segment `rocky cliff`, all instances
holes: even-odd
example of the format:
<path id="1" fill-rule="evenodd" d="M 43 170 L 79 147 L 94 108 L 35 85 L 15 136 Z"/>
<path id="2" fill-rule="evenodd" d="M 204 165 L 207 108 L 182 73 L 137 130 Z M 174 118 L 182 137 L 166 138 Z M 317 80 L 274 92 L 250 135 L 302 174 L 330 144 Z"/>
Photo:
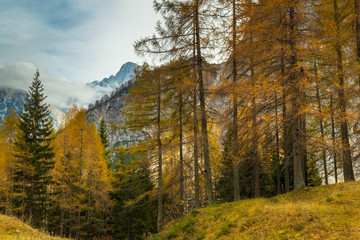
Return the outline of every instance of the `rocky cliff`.
<path id="1" fill-rule="evenodd" d="M 124 119 L 122 112 L 125 102 L 126 97 L 129 92 L 129 88 L 133 85 L 133 79 L 119 86 L 110 96 L 106 95 L 100 100 L 97 100 L 95 104 L 90 104 L 87 111 L 87 118 L 88 122 L 94 122 L 97 127 L 98 127 L 101 120 L 103 118 L 107 124 L 109 133 L 110 147 L 115 147 L 119 145 L 126 146 L 131 143 L 139 139 L 138 137 L 134 136 L 134 134 L 122 129 L 116 128 Z M 213 65 L 207 64 L 205 67 L 204 75 L 207 86 L 211 86 L 215 85 L 220 84 L 221 80 L 220 81 L 221 76 L 225 76 L 226 68 L 225 64 L 217 65 Z M 213 108 L 219 108 L 219 106 L 223 106 L 225 102 L 221 101 L 212 101 L 209 105 Z"/>
<path id="2" fill-rule="evenodd" d="M 94 81 L 90 83 L 87 84 L 88 86 L 93 87 L 97 86 L 101 87 L 105 89 L 110 89 L 114 90 L 127 82 L 133 78 L 135 69 L 136 68 L 136 64 L 131 62 L 126 62 L 128 63 L 123 64 L 117 74 L 111 76 L 100 81 Z"/>
<path id="3" fill-rule="evenodd" d="M 87 118 L 88 122 L 94 122 L 98 128 L 101 119 L 104 119 L 107 125 L 109 135 L 110 147 L 113 148 L 119 145 L 126 146 L 131 142 L 135 141 L 134 136 L 125 130 L 118 127 L 124 118 L 122 114 L 122 110 L 125 103 L 125 100 L 130 88 L 133 84 L 133 81 L 128 81 L 128 82 L 119 87 L 116 91 L 112 93 L 110 97 L 104 97 L 98 101 L 94 104 L 90 104 L 87 110 Z"/>

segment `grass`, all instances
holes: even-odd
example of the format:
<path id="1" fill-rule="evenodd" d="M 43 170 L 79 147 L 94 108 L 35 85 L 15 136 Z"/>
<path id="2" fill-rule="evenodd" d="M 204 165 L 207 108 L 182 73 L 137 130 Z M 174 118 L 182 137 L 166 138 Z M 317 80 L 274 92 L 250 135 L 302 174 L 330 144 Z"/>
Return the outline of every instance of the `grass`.
<path id="1" fill-rule="evenodd" d="M 22 222 L 18 219 L 14 217 L 4 216 L 5 215 L 0 215 L 0 239 L 3 240 L 65 240 L 64 238 L 54 237 L 49 236 L 49 235 L 42 232 L 34 229 L 28 225 Z"/>
<path id="2" fill-rule="evenodd" d="M 360 239 L 360 182 L 352 182 L 303 189 L 269 199 L 257 199 L 221 204 L 216 204 L 206 208 L 197 210 L 180 219 L 173 221 L 166 225 L 161 233 L 153 236 L 153 240 L 172 239 L 264 239 L 270 240 L 274 239 L 326 239 L 333 240 L 338 239 L 355 240 Z"/>

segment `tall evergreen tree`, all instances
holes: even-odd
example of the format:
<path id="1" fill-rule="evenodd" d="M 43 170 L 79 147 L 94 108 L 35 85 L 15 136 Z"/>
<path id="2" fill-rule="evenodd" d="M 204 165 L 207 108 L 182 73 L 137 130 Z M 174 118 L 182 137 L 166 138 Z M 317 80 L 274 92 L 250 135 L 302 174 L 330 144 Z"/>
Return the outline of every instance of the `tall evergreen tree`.
<path id="1" fill-rule="evenodd" d="M 116 170 L 114 175 L 115 179 L 114 184 L 113 199 L 114 203 L 113 212 L 113 235 L 111 235 L 117 239 L 143 239 L 145 235 L 156 232 L 156 216 L 154 210 L 157 201 L 151 197 L 151 192 L 154 188 L 154 184 L 151 180 L 151 175 L 149 167 L 140 154 L 140 156 L 132 155 L 131 151 L 127 152 L 119 149 L 117 156 Z"/>
<path id="2" fill-rule="evenodd" d="M 111 150 L 109 149 L 108 148 L 110 144 L 108 137 L 108 132 L 106 123 L 104 119 L 102 118 L 99 125 L 98 132 L 100 136 L 101 142 L 103 146 L 104 150 L 104 158 L 106 162 L 109 169 L 113 169 L 114 167 L 114 166 L 110 160 L 111 156 Z"/>
<path id="3" fill-rule="evenodd" d="M 102 118 L 100 122 L 100 124 L 99 129 L 98 129 L 102 144 L 103 144 L 104 148 L 107 148 L 109 145 L 110 144 L 108 138 L 108 133 L 106 123 L 104 119 Z"/>
<path id="4" fill-rule="evenodd" d="M 16 135 L 14 151 L 14 155 L 17 159 L 17 168 L 15 171 L 15 191 L 20 194 L 21 200 L 16 203 L 21 210 L 22 217 L 29 220 L 35 227 L 45 227 L 50 200 L 49 186 L 52 182 L 52 177 L 48 174 L 54 165 L 53 157 L 54 153 L 52 145 L 53 137 L 53 124 L 48 106 L 44 101 L 45 99 L 43 86 L 39 78 L 40 74 L 37 69 L 25 100 L 24 109 L 20 115 L 19 126 L 19 134 Z"/>

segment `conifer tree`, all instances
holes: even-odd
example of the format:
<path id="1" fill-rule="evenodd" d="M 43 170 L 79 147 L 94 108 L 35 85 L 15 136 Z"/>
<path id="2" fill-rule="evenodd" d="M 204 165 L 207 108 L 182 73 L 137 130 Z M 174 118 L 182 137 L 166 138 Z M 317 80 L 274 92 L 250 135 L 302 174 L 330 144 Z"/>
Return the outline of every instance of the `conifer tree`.
<path id="1" fill-rule="evenodd" d="M 110 187 L 111 177 L 109 169 L 106 165 L 103 148 L 100 136 L 94 124 L 87 125 L 85 110 L 74 106 L 65 115 L 65 120 L 58 132 L 55 140 L 56 160 L 55 166 L 52 175 L 55 183 L 53 189 L 54 193 L 53 198 L 56 208 L 52 215 L 51 229 L 50 230 L 62 236 L 81 238 L 91 238 L 95 236 L 106 236 L 109 232 L 109 213 L 112 206 L 110 199 L 111 185 Z"/>
<path id="2" fill-rule="evenodd" d="M 53 157 L 54 153 L 52 145 L 53 138 L 53 124 L 48 106 L 44 101 L 45 99 L 43 86 L 39 78 L 41 73 L 37 70 L 34 77 L 25 100 L 23 112 L 20 114 L 19 129 L 19 134 L 16 135 L 15 142 L 14 154 L 19 164 L 15 172 L 15 178 L 16 184 L 15 191 L 22 196 L 16 207 L 20 207 L 22 211 L 22 217 L 29 220 L 35 227 L 45 227 L 46 223 L 50 199 L 49 187 L 52 183 L 52 178 L 49 173 L 54 165 Z"/>
<path id="3" fill-rule="evenodd" d="M 112 195 L 114 200 L 113 215 L 113 236 L 117 239 L 140 239 L 149 233 L 156 233 L 156 216 L 154 213 L 154 208 L 156 203 L 149 193 L 153 190 L 154 186 L 153 182 L 151 180 L 150 170 L 143 156 L 132 153 L 126 149 L 117 149 L 117 153 L 116 169 L 114 175 L 115 179 L 114 184 L 114 191 Z"/>
<path id="4" fill-rule="evenodd" d="M 104 119 L 102 118 L 100 122 L 99 128 L 98 130 L 101 140 L 104 150 L 104 159 L 106 160 L 107 164 L 110 169 L 113 168 L 113 167 L 110 161 L 111 154 L 111 150 L 109 149 L 108 148 L 110 144 L 108 137 L 108 132 L 106 123 Z"/>
<path id="5" fill-rule="evenodd" d="M 101 141 L 105 149 L 109 146 L 108 133 L 106 123 L 104 119 L 102 118 L 100 122 L 99 130 L 98 130 L 99 132 L 99 136 L 100 134 Z"/>
<path id="6" fill-rule="evenodd" d="M 208 20 L 211 15 L 207 14 L 208 1 L 190 0 L 185 1 L 173 0 L 154 1 L 154 9 L 161 14 L 164 20 L 163 26 L 159 21 L 156 28 L 156 34 L 150 37 L 147 37 L 136 42 L 134 46 L 136 51 L 139 55 L 150 54 L 154 55 L 162 59 L 176 59 L 179 57 L 190 60 L 194 72 L 193 76 L 196 84 L 194 87 L 194 99 L 198 93 L 200 106 L 199 119 L 201 123 L 201 143 L 203 149 L 204 169 L 206 192 L 208 205 L 212 203 L 213 197 L 213 192 L 210 155 L 209 149 L 208 120 L 207 100 L 205 94 L 206 85 L 204 77 L 204 69 L 205 57 L 207 57 L 206 50 L 211 45 L 208 36 L 211 28 Z M 195 165 L 197 165 L 197 152 L 194 156 Z M 194 151 L 198 152 L 196 142 Z M 195 177 L 197 182 L 198 175 L 195 171 Z M 194 110 L 194 117 L 197 118 L 197 114 Z M 196 129 L 193 134 L 198 134 Z M 199 191 L 197 186 L 196 193 Z"/>
<path id="7" fill-rule="evenodd" d="M 148 64 L 144 64 L 141 71 L 135 77 L 135 83 L 130 92 L 125 109 L 126 116 L 125 127 L 136 133 L 143 133 L 144 135 L 143 145 L 147 145 L 146 150 L 146 157 L 156 165 L 157 173 L 157 200 L 158 198 L 157 213 L 158 216 L 157 221 L 158 232 L 163 224 L 163 168 L 164 136 L 164 126 L 166 122 L 164 118 L 165 100 L 164 102 L 165 83 L 165 79 L 160 68 L 153 69 Z"/>

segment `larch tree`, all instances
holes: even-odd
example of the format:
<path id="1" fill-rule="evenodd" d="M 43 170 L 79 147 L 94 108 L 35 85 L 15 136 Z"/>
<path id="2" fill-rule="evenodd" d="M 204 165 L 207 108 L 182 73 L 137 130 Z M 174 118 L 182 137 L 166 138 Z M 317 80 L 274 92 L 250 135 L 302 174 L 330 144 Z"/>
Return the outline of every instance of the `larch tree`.
<path id="1" fill-rule="evenodd" d="M 53 220 L 51 230 L 63 236 L 79 238 L 99 236 L 105 236 L 109 234 L 110 230 L 108 225 L 109 219 L 109 215 L 112 205 L 110 198 L 111 186 L 112 178 L 105 159 L 103 145 L 98 131 L 93 123 L 89 125 L 87 123 L 85 110 L 73 106 L 65 115 L 64 122 L 58 131 L 55 141 L 56 158 L 55 167 L 52 173 L 54 181 L 54 192 L 53 201 L 57 207 L 57 210 L 53 212 Z"/>
<path id="2" fill-rule="evenodd" d="M 4 213 L 8 215 L 13 215 L 13 208 L 15 195 L 14 190 L 14 183 L 15 160 L 16 160 L 12 154 L 12 150 L 14 146 L 14 142 L 16 134 L 18 131 L 18 127 L 19 117 L 14 108 L 11 108 L 8 115 L 3 120 L 1 124 L 0 135 L 0 139 L 1 155 L 0 159 L 1 163 L 0 169 L 1 189 L 1 205 L 4 209 Z"/>
<path id="3" fill-rule="evenodd" d="M 328 79 L 330 84 L 329 88 L 331 92 L 331 118 L 333 132 L 332 136 L 333 144 L 336 143 L 337 147 L 341 153 L 344 181 L 353 181 L 354 177 L 352 153 L 352 147 L 350 144 L 350 135 L 351 137 L 350 125 L 353 121 L 350 98 L 352 98 L 351 92 L 348 88 L 355 83 L 351 78 L 352 69 L 348 63 L 351 59 L 348 50 L 351 42 L 347 33 L 350 27 L 349 11 L 351 12 L 349 1 L 344 1 L 335 0 L 331 1 L 321 1 L 315 10 L 319 17 L 318 24 L 323 34 L 321 37 L 322 41 L 322 46 L 324 50 L 321 55 L 323 66 L 324 77 Z M 336 136 L 337 126 L 339 126 L 341 144 L 336 141 Z M 334 162 L 336 162 L 336 153 L 334 150 Z M 353 76 L 357 76 L 356 66 Z"/>
<path id="4" fill-rule="evenodd" d="M 163 153 L 164 149 L 163 138 L 164 127 L 165 121 L 163 112 L 165 103 L 164 100 L 164 88 L 165 90 L 164 77 L 159 69 L 152 69 L 147 64 L 143 64 L 141 71 L 136 73 L 134 85 L 131 89 L 124 112 L 126 116 L 125 127 L 130 130 L 136 133 L 140 133 L 144 139 L 143 143 L 141 145 L 148 151 L 146 156 L 149 161 L 157 170 L 157 226 L 159 232 L 163 222 L 163 193 L 164 189 L 163 182 Z"/>
<path id="5" fill-rule="evenodd" d="M 149 54 L 160 57 L 162 59 L 176 59 L 180 57 L 187 59 L 192 59 L 192 63 L 196 85 L 194 88 L 194 100 L 197 93 L 199 97 L 201 130 L 201 142 L 203 150 L 204 166 L 204 173 L 206 180 L 206 190 L 208 203 L 212 203 L 212 194 L 213 196 L 210 158 L 207 128 L 208 114 L 206 110 L 205 86 L 203 74 L 203 62 L 206 55 L 203 50 L 209 47 L 209 40 L 208 36 L 210 29 L 206 24 L 208 23 L 209 15 L 207 14 L 209 6 L 206 1 L 191 0 L 187 1 L 172 0 L 154 1 L 154 7 L 157 12 L 161 14 L 164 19 L 164 26 L 158 23 L 156 29 L 157 34 L 140 40 L 135 43 L 135 50 L 140 54 Z M 197 130 L 194 126 L 194 134 L 197 135 Z M 197 154 L 194 157 L 196 163 Z M 199 175 L 195 172 L 195 178 Z M 198 199 L 198 193 L 195 198 Z M 196 143 L 195 148 L 198 147 Z"/>

